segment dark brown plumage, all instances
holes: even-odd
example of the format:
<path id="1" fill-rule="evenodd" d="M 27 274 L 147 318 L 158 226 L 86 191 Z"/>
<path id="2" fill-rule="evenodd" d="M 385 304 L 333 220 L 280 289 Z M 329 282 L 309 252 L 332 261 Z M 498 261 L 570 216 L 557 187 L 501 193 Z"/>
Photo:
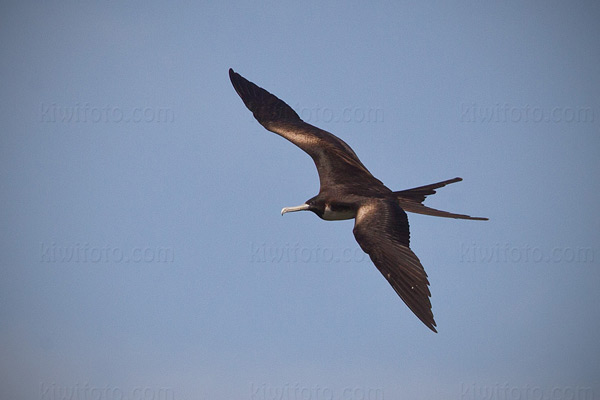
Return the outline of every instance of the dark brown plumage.
<path id="1" fill-rule="evenodd" d="M 431 309 L 429 285 L 427 275 L 418 258 L 409 247 L 410 241 L 408 218 L 405 211 L 443 217 L 478 220 L 488 220 L 484 218 L 451 213 L 430 208 L 422 204 L 427 196 L 435 193 L 435 189 L 463 180 L 458 178 L 402 191 L 393 192 L 371 174 L 354 152 L 345 142 L 332 134 L 304 122 L 292 108 L 272 94 L 244 78 L 230 69 L 229 74 L 232 84 L 244 103 L 261 125 L 293 143 L 310 155 L 316 165 L 320 181 L 320 190 L 318 195 L 306 201 L 302 206 L 283 208 L 282 214 L 293 211 L 310 210 L 324 220 L 356 219 L 353 233 L 362 250 L 368 254 L 375 265 L 406 304 L 421 321 L 434 332 L 436 324 Z"/>

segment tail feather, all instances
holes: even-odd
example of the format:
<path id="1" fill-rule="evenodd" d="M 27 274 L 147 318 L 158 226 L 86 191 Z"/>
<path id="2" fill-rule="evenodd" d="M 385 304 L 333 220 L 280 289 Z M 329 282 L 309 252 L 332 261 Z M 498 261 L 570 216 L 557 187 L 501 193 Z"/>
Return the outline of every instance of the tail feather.
<path id="1" fill-rule="evenodd" d="M 424 205 L 422 203 L 428 195 L 436 194 L 436 190 L 449 184 L 462 181 L 462 178 L 457 177 L 455 178 L 428 185 L 418 187 L 401 191 L 394 192 L 397 196 L 399 204 L 404 211 L 415 213 L 450 218 L 476 220 L 488 220 L 488 218 L 480 217 L 472 217 L 468 215 L 452 213 L 431 208 Z"/>
<path id="2" fill-rule="evenodd" d="M 436 189 L 440 188 L 453 183 L 462 181 L 462 178 L 458 177 L 440 182 L 409 189 L 394 192 L 397 196 L 417 201 L 415 202 L 421 203 L 425 200 L 426 196 L 431 195 L 436 193 Z"/>

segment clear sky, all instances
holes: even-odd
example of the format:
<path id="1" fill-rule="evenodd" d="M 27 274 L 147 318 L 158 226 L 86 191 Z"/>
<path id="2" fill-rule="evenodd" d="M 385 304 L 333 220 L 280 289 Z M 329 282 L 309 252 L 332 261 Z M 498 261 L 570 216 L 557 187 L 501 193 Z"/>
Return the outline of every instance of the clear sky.
<path id="1" fill-rule="evenodd" d="M 598 158 L 600 151 L 600 5 L 596 2 L 266 2 L 3 2 L 0 11 L 0 205 L 0 399 L 285 399 L 600 399 L 600 186 Z M 232 89 L 227 72 L 229 67 L 286 101 L 307 121 L 336 134 L 352 146 L 365 165 L 390 188 L 398 190 L 460 176 L 465 180 L 442 189 L 426 203 L 444 210 L 490 217 L 489 222 L 461 221 L 410 214 L 412 246 L 429 275 L 438 335 L 431 332 L 411 313 L 360 249 L 352 234 L 353 221 L 324 222 L 311 213 L 280 214 L 281 207 L 299 205 L 319 191 L 317 173 L 308 155 L 259 125 Z"/>

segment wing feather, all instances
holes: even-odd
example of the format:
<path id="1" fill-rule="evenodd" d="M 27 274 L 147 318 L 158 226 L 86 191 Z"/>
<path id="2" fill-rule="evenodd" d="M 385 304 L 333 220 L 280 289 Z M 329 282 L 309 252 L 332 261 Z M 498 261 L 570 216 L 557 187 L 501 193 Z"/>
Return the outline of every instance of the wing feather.
<path id="1" fill-rule="evenodd" d="M 358 208 L 353 232 L 357 241 L 363 250 L 368 254 L 375 265 L 406 304 L 421 321 L 434 332 L 436 324 L 431 309 L 429 283 L 426 273 L 418 258 L 409 247 L 409 227 L 406 213 L 395 202 L 388 200 L 372 200 Z"/>
<path id="2" fill-rule="evenodd" d="M 237 73 L 230 69 L 229 74 L 232 85 L 246 106 L 253 114 L 257 121 L 267 129 L 283 137 L 299 147 L 313 158 L 320 177 L 321 187 L 332 187 L 336 185 L 350 184 L 362 178 L 377 184 L 384 185 L 375 178 L 362 163 L 349 145 L 336 136 L 303 121 L 289 105 L 264 89 L 249 81 Z"/>

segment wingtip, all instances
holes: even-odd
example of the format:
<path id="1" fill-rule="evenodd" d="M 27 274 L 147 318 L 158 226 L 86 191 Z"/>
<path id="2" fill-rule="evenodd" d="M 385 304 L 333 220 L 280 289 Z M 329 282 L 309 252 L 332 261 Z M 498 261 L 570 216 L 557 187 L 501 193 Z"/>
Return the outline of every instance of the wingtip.
<path id="1" fill-rule="evenodd" d="M 229 75 L 230 81 L 234 88 L 237 94 L 244 100 L 244 97 L 242 93 L 242 86 L 246 80 L 241 75 L 236 72 L 231 68 L 229 68 Z"/>
<path id="2" fill-rule="evenodd" d="M 429 315 L 429 317 L 425 317 L 421 316 L 416 313 L 414 314 L 420 319 L 422 323 L 432 331 L 435 333 L 438 333 L 437 328 L 436 330 L 437 325 L 434 319 L 433 320 L 433 315 Z"/>
<path id="3" fill-rule="evenodd" d="M 469 219 L 472 220 L 483 221 L 487 221 L 490 219 L 486 217 L 475 217 L 469 216 L 468 220 Z"/>
<path id="4" fill-rule="evenodd" d="M 417 318 L 428 328 L 434 333 L 438 333 L 437 329 L 437 325 L 434 319 L 432 314 L 425 316 L 417 314 L 414 310 L 411 309 Z"/>

